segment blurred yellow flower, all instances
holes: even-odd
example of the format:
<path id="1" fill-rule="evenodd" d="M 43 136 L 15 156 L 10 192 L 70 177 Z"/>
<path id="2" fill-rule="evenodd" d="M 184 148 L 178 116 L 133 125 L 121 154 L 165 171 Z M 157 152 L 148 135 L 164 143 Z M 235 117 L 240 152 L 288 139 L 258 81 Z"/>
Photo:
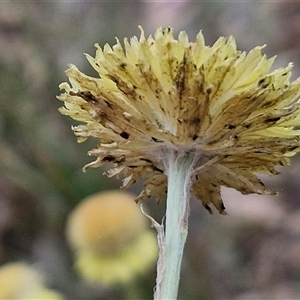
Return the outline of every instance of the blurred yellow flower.
<path id="1" fill-rule="evenodd" d="M 134 197 L 126 193 L 117 191 L 96 194 L 84 199 L 75 209 L 69 217 L 67 225 L 67 236 L 70 243 L 76 253 L 75 262 L 75 266 L 81 275 L 89 281 L 99 282 L 105 285 L 109 285 L 117 283 L 125 283 L 131 280 L 137 275 L 145 273 L 153 266 L 157 258 L 158 252 L 155 235 L 148 229 L 147 220 L 141 213 L 138 206 L 134 202 Z"/>
<path id="2" fill-rule="evenodd" d="M 65 105 L 60 112 L 86 124 L 72 127 L 80 142 L 91 136 L 100 140 L 97 148 L 90 151 L 90 155 L 97 157 L 96 161 L 90 163 L 85 167 L 98 167 L 108 162 L 113 163 L 113 167 L 107 172 L 107 176 L 124 175 L 123 188 L 126 188 L 142 176 L 147 178 L 142 193 L 138 196 L 137 200 L 155 195 L 159 202 L 165 194 L 167 185 L 166 167 L 166 158 L 171 152 L 192 154 L 196 157 L 193 165 L 191 190 L 202 202 L 206 209 L 211 213 L 210 202 L 214 205 L 220 213 L 226 214 L 220 193 L 220 186 L 235 188 L 242 193 L 275 194 L 262 183 L 256 173 L 277 174 L 276 165 L 288 166 L 290 157 L 299 151 L 299 130 L 294 128 L 300 123 L 299 105 L 300 81 L 289 82 L 292 65 L 270 72 L 274 58 L 268 59 L 261 53 L 262 47 L 256 47 L 248 53 L 238 51 L 233 37 L 220 38 L 210 47 L 205 45 L 202 33 L 198 34 L 194 43 L 190 43 L 185 32 L 179 34 L 178 40 L 173 37 L 172 28 L 158 28 L 153 37 L 145 38 L 142 28 L 139 41 L 136 37 L 124 41 L 124 49 L 118 40 L 112 48 L 106 44 L 103 49 L 96 43 L 96 58 L 87 55 L 87 59 L 99 75 L 99 79 L 85 75 L 72 64 L 66 72 L 71 84 L 61 83 L 60 88 L 66 91 L 58 97 Z"/>
<path id="3" fill-rule="evenodd" d="M 8 263 L 0 267 L 0 299 L 13 299 L 17 300 L 22 299 L 43 299 L 60 300 L 64 299 L 62 295 L 55 291 L 46 288 L 42 275 L 35 269 L 27 264 L 23 262 L 16 262 L 14 263 Z"/>

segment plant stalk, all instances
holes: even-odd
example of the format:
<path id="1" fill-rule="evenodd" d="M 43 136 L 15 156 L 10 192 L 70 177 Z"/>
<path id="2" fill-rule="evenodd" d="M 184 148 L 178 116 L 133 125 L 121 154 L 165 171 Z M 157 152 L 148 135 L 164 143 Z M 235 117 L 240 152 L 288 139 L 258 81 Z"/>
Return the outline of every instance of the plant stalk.
<path id="1" fill-rule="evenodd" d="M 174 300 L 177 298 L 180 275 L 182 257 L 188 231 L 189 202 L 190 198 L 191 178 L 191 174 L 195 161 L 195 156 L 189 153 L 180 153 L 174 151 L 168 156 L 168 160 L 165 164 L 168 178 L 168 186 L 166 210 L 165 232 L 163 237 L 158 236 L 162 241 L 157 268 L 157 284 L 154 299 L 163 299 Z"/>

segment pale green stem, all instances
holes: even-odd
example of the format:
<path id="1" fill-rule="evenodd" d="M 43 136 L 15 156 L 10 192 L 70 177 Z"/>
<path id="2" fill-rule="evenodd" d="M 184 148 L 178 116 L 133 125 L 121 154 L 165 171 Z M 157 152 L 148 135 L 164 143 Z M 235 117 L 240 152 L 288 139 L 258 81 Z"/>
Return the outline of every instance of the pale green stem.
<path id="1" fill-rule="evenodd" d="M 188 153 L 180 153 L 173 151 L 165 164 L 168 178 L 168 183 L 167 202 L 166 215 L 165 232 L 162 241 L 157 269 L 157 283 L 155 295 L 155 299 L 167 299 L 173 300 L 177 298 L 180 275 L 182 257 L 188 231 L 188 224 L 189 206 L 191 182 L 191 174 L 195 160 L 195 156 Z"/>

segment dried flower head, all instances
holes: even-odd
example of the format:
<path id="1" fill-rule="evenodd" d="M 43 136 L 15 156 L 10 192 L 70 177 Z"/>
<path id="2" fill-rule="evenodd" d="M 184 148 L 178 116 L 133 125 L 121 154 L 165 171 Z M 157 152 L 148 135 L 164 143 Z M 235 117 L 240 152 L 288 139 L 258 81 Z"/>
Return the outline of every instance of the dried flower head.
<path id="1" fill-rule="evenodd" d="M 98 167 L 108 162 L 113 163 L 113 168 L 106 172 L 108 176 L 124 174 L 123 187 L 125 189 L 141 177 L 146 177 L 144 188 L 137 200 L 155 195 L 160 202 L 166 191 L 167 181 L 165 158 L 172 151 L 197 154 L 197 160 L 192 173 L 192 193 L 201 200 L 206 209 L 211 213 L 210 202 L 224 215 L 225 210 L 220 193 L 220 186 L 235 188 L 242 193 L 275 194 L 255 175 L 260 173 L 277 174 L 276 165 L 289 165 L 289 158 L 299 151 L 299 130 L 295 129 L 300 120 L 298 97 L 300 93 L 300 79 L 290 83 L 292 65 L 270 72 L 274 58 L 268 59 L 261 53 L 262 47 L 256 47 L 248 53 L 237 50 L 234 37 L 219 38 L 213 46 L 206 46 L 201 32 L 197 35 L 195 43 L 189 43 L 186 32 L 181 32 L 176 41 L 170 28 L 158 28 L 153 37 L 146 38 L 141 27 L 141 36 L 139 40 L 134 36 L 130 41 L 124 39 L 124 49 L 118 40 L 112 48 L 106 44 L 102 50 L 97 43 L 95 59 L 87 54 L 87 59 L 99 75 L 99 79 L 81 73 L 73 64 L 66 72 L 72 84 L 62 83 L 59 88 L 66 91 L 58 97 L 65 105 L 60 112 L 86 124 L 72 127 L 80 143 L 89 137 L 100 139 L 97 148 L 90 151 L 90 155 L 97 157 L 96 161 L 90 163 L 85 167 Z"/>

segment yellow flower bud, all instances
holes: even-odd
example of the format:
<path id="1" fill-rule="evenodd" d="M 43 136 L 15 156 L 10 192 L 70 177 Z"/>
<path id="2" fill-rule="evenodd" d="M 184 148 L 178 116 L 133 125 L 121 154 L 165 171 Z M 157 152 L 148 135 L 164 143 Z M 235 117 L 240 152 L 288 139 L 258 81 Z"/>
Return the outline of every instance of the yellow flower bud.
<path id="1" fill-rule="evenodd" d="M 148 229 L 146 217 L 142 215 L 138 205 L 134 201 L 134 197 L 129 194 L 117 191 L 96 194 L 86 198 L 76 207 L 69 217 L 67 225 L 67 237 L 76 254 L 75 261 L 76 267 L 83 277 L 91 281 L 95 281 L 105 284 L 113 284 L 117 282 L 126 282 L 138 274 L 146 273 L 157 258 L 158 249 L 157 248 L 155 235 Z"/>
<path id="2" fill-rule="evenodd" d="M 0 267 L 0 299 L 12 299 L 16 300 L 23 299 L 41 299 L 62 300 L 63 296 L 57 292 L 49 289 L 45 287 L 44 279 L 41 273 L 32 267 L 27 264 L 23 262 L 17 262 L 13 263 L 8 263 Z"/>

